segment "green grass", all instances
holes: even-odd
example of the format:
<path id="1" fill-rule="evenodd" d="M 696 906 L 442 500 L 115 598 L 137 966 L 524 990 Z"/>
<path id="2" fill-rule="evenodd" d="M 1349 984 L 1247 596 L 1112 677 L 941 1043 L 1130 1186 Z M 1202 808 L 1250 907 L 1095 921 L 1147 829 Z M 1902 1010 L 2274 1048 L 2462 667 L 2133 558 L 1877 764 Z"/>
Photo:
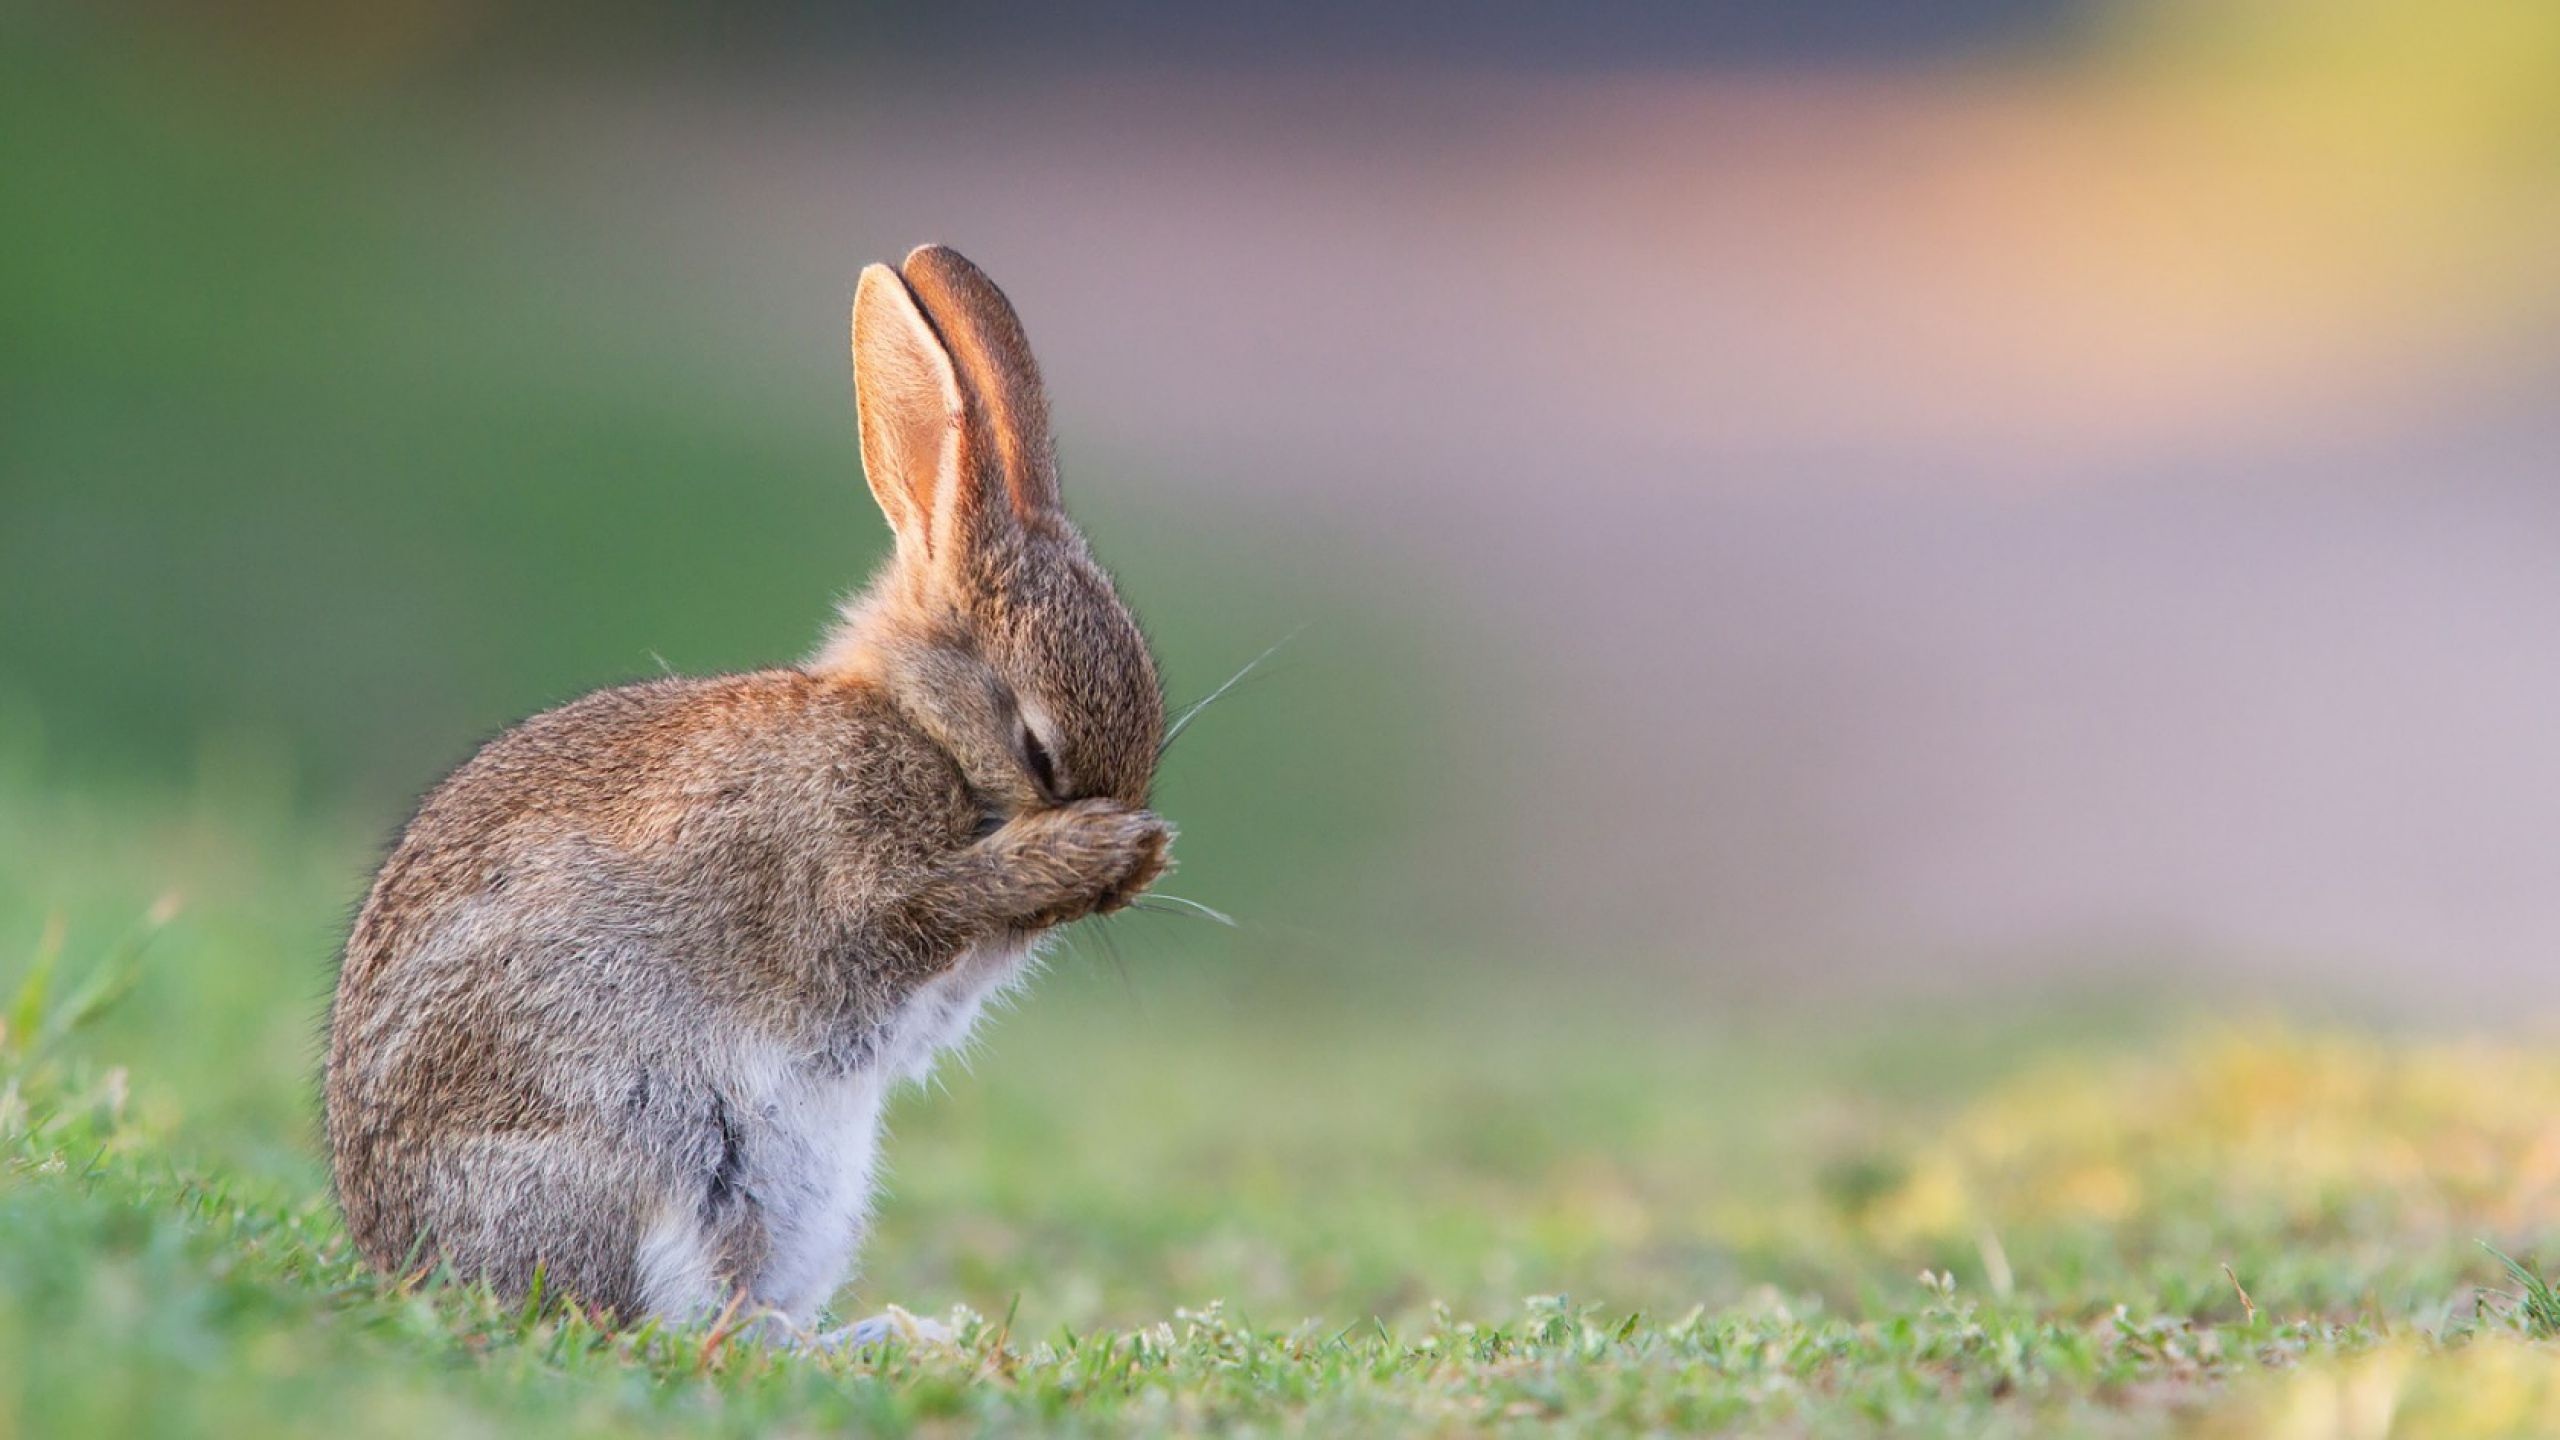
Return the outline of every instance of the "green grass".
<path id="1" fill-rule="evenodd" d="M 975 1057 L 896 1109 L 891 1188 L 847 1313 L 891 1303 L 961 1318 L 961 1344 L 824 1358 L 776 1351 L 716 1326 L 603 1334 L 572 1310 L 504 1305 L 460 1285 L 391 1286 L 355 1262 L 328 1202 L 310 1120 L 314 1035 L 335 926 L 370 854 L 355 834 L 296 817 L 242 780 L 192 796 L 54 787 L 19 743 L 0 773 L 0 1434 L 224 1433 L 580 1432 L 809 1433 L 847 1429 L 1388 1431 L 2150 1433 L 2194 1423 L 2238 1434 L 2383 1401 L 2419 1431 L 2530 1432 L 2560 1405 L 2539 1254 L 2560 1192 L 2560 1064 L 2525 1044 L 2176 1020 L 2149 1006 L 2044 1003 L 1735 1016 L 1678 987 L 1616 996 L 1563 974 L 1335 956 L 1167 920 L 1123 928 L 1117 961 L 1080 943 Z"/>

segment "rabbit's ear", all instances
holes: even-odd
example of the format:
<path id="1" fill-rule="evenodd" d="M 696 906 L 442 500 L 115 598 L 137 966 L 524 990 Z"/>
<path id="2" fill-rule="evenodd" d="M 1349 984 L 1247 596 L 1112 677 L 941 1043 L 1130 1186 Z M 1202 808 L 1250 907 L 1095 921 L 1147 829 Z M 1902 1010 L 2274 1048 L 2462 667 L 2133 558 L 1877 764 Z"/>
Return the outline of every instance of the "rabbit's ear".
<path id="1" fill-rule="evenodd" d="M 910 253 L 900 270 L 915 299 L 944 343 L 979 422 L 972 440 L 983 442 L 987 478 L 999 482 L 1016 520 L 1027 525 L 1041 525 L 1060 512 L 1058 482 L 1044 386 L 1017 314 L 1000 289 L 970 261 L 949 248 L 929 244 Z"/>
<path id="2" fill-rule="evenodd" d="M 872 264 L 861 273 L 852 314 L 852 349 L 863 468 L 872 492 L 897 537 L 900 555 L 919 561 L 931 559 L 938 520 L 948 515 L 962 488 L 969 412 L 951 357 L 899 275 L 885 264 Z"/>

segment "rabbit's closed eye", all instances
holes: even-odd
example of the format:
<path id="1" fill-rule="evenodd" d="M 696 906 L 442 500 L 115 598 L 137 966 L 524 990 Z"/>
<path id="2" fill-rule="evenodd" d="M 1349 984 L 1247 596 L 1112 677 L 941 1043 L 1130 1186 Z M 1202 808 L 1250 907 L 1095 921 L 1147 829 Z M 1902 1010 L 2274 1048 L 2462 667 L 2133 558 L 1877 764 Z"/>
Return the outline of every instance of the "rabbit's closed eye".
<path id="1" fill-rule="evenodd" d="M 1055 800 L 1063 798 L 1060 791 L 1054 762 L 1049 751 L 1027 720 L 1020 728 L 1020 742 L 1026 764 L 1046 797 Z"/>

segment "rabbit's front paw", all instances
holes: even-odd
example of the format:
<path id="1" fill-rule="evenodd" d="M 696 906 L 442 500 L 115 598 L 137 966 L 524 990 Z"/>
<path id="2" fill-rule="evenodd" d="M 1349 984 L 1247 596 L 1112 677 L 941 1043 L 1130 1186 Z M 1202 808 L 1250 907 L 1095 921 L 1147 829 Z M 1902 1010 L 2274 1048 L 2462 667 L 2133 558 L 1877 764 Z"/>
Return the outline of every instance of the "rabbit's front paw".
<path id="1" fill-rule="evenodd" d="M 1029 921 L 1036 926 L 1049 926 L 1121 908 L 1152 884 L 1166 869 L 1173 828 L 1158 815 L 1108 801 L 1088 800 L 1064 808 L 1027 815 L 1007 824 L 997 837 L 1019 876 L 1041 897 Z"/>
<path id="2" fill-rule="evenodd" d="M 1125 907 L 1154 884 L 1171 867 L 1170 846 L 1175 832 L 1169 823 L 1150 811 L 1128 812 L 1133 837 L 1125 853 L 1126 860 L 1115 879 L 1103 890 L 1094 905 L 1097 913 L 1110 913 Z"/>

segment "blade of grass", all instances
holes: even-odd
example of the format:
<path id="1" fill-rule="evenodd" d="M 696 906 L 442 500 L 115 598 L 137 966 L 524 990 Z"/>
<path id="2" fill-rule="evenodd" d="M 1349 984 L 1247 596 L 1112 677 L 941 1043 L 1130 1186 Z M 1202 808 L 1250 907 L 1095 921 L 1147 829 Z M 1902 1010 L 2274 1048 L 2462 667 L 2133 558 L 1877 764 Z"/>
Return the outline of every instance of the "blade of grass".
<path id="1" fill-rule="evenodd" d="M 12 1043 L 32 1049 L 44 1014 L 44 1004 L 65 943 L 66 923 L 62 914 L 58 910 L 47 917 L 30 969 L 22 981 L 7 1018 L 7 1033 L 0 1036 L 0 1050 Z"/>
<path id="2" fill-rule="evenodd" d="M 151 939 L 175 917 L 182 905 L 174 893 L 158 900 L 93 969 L 81 985 L 46 1017 L 30 1051 L 30 1059 L 40 1059 L 53 1047 L 91 1025 L 118 1005 L 140 983 L 141 961 Z"/>

